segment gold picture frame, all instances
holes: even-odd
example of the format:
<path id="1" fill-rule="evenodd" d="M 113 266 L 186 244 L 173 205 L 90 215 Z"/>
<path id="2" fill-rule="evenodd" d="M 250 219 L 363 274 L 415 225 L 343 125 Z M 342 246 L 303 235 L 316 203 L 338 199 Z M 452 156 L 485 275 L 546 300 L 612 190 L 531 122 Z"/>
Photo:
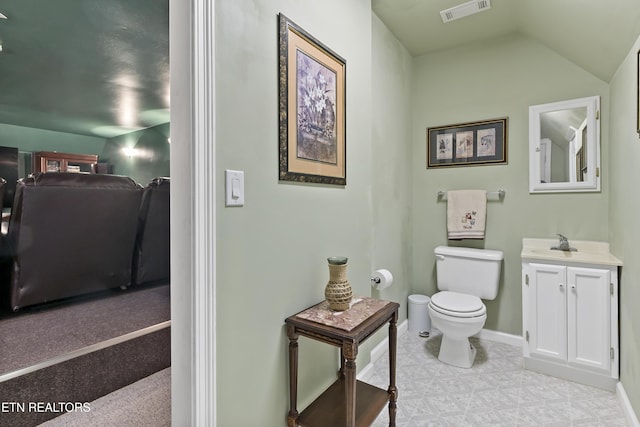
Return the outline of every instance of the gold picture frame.
<path id="1" fill-rule="evenodd" d="M 500 164 L 507 164 L 508 136 L 508 117 L 503 118 L 442 126 L 427 128 L 427 168 Z"/>
<path id="2" fill-rule="evenodd" d="M 282 14 L 278 14 L 279 28 L 279 180 L 338 185 L 346 186 L 346 61 Z"/>

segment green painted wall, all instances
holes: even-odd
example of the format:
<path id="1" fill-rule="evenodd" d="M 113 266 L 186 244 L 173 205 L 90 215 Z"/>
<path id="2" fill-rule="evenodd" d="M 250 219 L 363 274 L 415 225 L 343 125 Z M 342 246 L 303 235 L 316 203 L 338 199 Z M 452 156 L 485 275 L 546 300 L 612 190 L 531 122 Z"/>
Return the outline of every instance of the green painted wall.
<path id="1" fill-rule="evenodd" d="M 129 176 L 144 186 L 152 179 L 159 176 L 169 176 L 169 145 L 167 141 L 170 127 L 168 123 L 139 131 L 108 139 L 97 137 L 93 137 L 4 124 L 0 124 L 0 146 L 17 147 L 20 152 L 29 153 L 40 151 L 54 151 L 66 153 L 87 154 L 98 154 L 99 161 L 109 163 L 112 173 L 122 175 Z M 140 156 L 128 157 L 121 152 L 123 147 L 133 148 L 137 149 Z M 27 171 L 31 170 L 29 165 Z"/>
<path id="2" fill-rule="evenodd" d="M 99 156 L 100 161 L 108 163 L 111 173 L 130 177 L 142 185 L 148 184 L 154 177 L 170 176 L 170 148 L 168 140 L 170 125 L 167 123 L 116 137 L 107 140 L 102 151 Z M 136 154 L 129 156 L 123 152 L 123 148 L 134 149 Z"/>
<path id="3" fill-rule="evenodd" d="M 407 51 L 376 15 L 372 15 L 372 96 L 373 100 L 372 143 L 372 212 L 373 216 L 372 249 L 372 261 L 374 269 L 385 268 L 392 272 L 394 281 L 391 287 L 380 290 L 371 289 L 371 295 L 376 298 L 400 302 L 399 323 L 407 317 L 407 299 L 412 287 L 411 269 L 412 251 L 412 213 L 411 206 L 413 189 L 411 170 L 411 92 L 413 84 L 412 69 L 413 59 Z M 380 337 L 372 340 L 362 348 L 368 352 L 378 340 L 387 336 L 386 329 L 379 333 Z"/>
<path id="4" fill-rule="evenodd" d="M 0 123 L 0 146 L 12 147 L 16 147 L 21 151 L 27 152 L 46 151 L 53 151 L 83 154 L 100 154 L 106 142 L 104 138 L 72 134 L 5 124 Z"/>
<path id="5" fill-rule="evenodd" d="M 39 151 L 55 151 L 63 153 L 90 154 L 99 155 L 102 151 L 106 142 L 104 138 L 73 134 L 26 127 L 0 123 L 0 146 L 11 147 L 18 148 L 20 154 L 19 163 L 19 177 L 24 177 L 32 172 L 32 158 L 31 153 Z"/>
<path id="6" fill-rule="evenodd" d="M 506 254 L 498 299 L 488 302 L 487 328 L 517 335 L 521 334 L 520 250 L 522 237 L 553 237 L 560 231 L 571 239 L 615 240 L 614 209 L 609 210 L 610 183 L 624 178 L 609 168 L 610 142 L 619 138 L 609 127 L 609 85 L 540 44 L 522 36 L 511 36 L 413 58 L 377 18 L 365 1 L 344 3 L 334 0 L 320 5 L 274 0 L 261 2 L 217 0 L 217 65 L 217 159 L 218 179 L 217 224 L 218 323 L 218 415 L 219 424 L 282 425 L 288 408 L 287 343 L 283 318 L 321 300 L 328 275 L 325 258 L 338 253 L 349 257 L 349 277 L 356 293 L 398 301 L 402 304 L 400 320 L 406 319 L 406 298 L 409 293 L 435 293 L 434 246 L 448 243 L 445 231 L 446 202 L 438 201 L 437 191 L 461 188 L 506 189 L 504 201 L 489 201 L 486 241 L 463 241 L 471 246 L 502 249 Z M 278 182 L 277 112 L 276 13 L 284 13 L 347 60 L 347 138 L 348 184 L 345 188 Z M 594 95 L 601 96 L 602 192 L 585 194 L 528 194 L 528 106 Z M 509 116 L 509 161 L 507 165 L 426 170 L 426 128 L 433 126 Z M 331 382 L 337 366 L 337 350 L 300 338 L 299 407 L 303 407 Z M 246 206 L 239 208 L 224 208 L 224 169 L 245 170 Z M 623 359 L 637 360 L 638 345 L 632 328 L 639 323 L 628 308 L 621 313 L 632 318 L 628 326 L 623 325 Z M 369 273 L 376 268 L 390 268 L 396 280 L 392 288 L 376 292 L 369 285 Z M 369 350 L 383 337 L 381 333 L 360 349 L 359 367 L 369 362 Z M 622 370 L 634 384 L 638 382 L 632 362 Z M 628 216 L 638 209 L 612 197 L 612 204 L 624 204 Z M 623 378 L 635 403 L 639 392 Z M 248 400 L 254 405 L 252 412 L 242 409 Z"/>
<path id="7" fill-rule="evenodd" d="M 609 165 L 610 171 L 610 188 L 616 191 L 611 191 L 609 211 L 610 219 L 610 240 L 613 252 L 624 261 L 620 285 L 620 344 L 621 381 L 637 416 L 640 418 L 640 312 L 637 307 L 640 300 L 640 261 L 637 256 L 640 237 L 640 225 L 637 218 L 640 207 L 637 185 L 640 180 L 640 169 L 637 162 L 640 157 L 640 140 L 636 131 L 637 123 L 637 53 L 640 48 L 639 38 L 611 81 L 611 108 L 608 115 L 611 123 L 610 140 L 616 142 L 611 144 Z"/>
<path id="8" fill-rule="evenodd" d="M 217 306 L 217 423 L 222 426 L 283 426 L 288 409 L 288 386 L 287 339 L 284 327 L 284 318 L 324 299 L 324 288 L 328 279 L 327 256 L 342 255 L 349 257 L 348 276 L 356 295 L 369 295 L 372 265 L 372 95 L 371 8 L 368 0 L 308 2 L 273 0 L 257 2 L 246 0 L 216 0 L 216 145 L 218 194 L 216 219 L 218 244 L 216 258 Z M 278 182 L 278 116 L 277 15 L 280 11 L 347 60 L 347 183 L 345 187 Z M 335 379 L 339 359 L 336 348 L 300 338 L 299 405 L 303 407 Z M 224 169 L 244 170 L 245 174 L 245 207 L 224 207 Z"/>
<path id="9" fill-rule="evenodd" d="M 607 111 L 609 107 L 608 85 L 542 45 L 527 38 L 514 35 L 414 58 L 413 118 L 413 274 L 414 290 L 430 295 L 436 291 L 434 247 L 441 244 L 464 245 L 503 250 L 505 255 L 499 293 L 495 301 L 487 301 L 488 317 L 485 328 L 517 335 L 522 333 L 521 304 L 521 242 L 523 237 L 555 237 L 556 233 L 563 233 L 571 239 L 608 240 L 608 219 L 609 175 L 608 164 L 609 140 L 607 119 L 601 122 L 603 192 L 586 194 L 528 194 L 528 106 L 600 94 L 602 110 Z M 428 127 L 497 118 L 509 116 L 508 165 L 426 169 L 426 131 Z M 503 189 L 507 192 L 503 201 L 489 201 L 487 209 L 487 233 L 485 241 L 448 242 L 446 236 L 446 202 L 437 200 L 438 190 L 476 188 L 491 191 Z"/>

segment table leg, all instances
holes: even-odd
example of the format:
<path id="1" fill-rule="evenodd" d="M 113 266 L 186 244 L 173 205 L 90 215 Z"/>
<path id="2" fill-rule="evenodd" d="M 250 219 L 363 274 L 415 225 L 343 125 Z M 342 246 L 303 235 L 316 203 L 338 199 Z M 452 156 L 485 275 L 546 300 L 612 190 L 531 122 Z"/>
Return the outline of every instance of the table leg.
<path id="1" fill-rule="evenodd" d="M 345 342 L 342 348 L 342 352 L 346 361 L 345 362 L 344 377 L 345 375 L 345 391 L 346 413 L 346 427 L 355 427 L 356 423 L 356 358 L 358 351 L 358 344 L 354 342 Z"/>
<path id="2" fill-rule="evenodd" d="M 298 363 L 298 335 L 295 331 L 295 328 L 291 326 L 287 326 L 287 333 L 289 340 L 289 378 L 290 400 L 290 409 L 287 418 L 287 427 L 297 427 L 297 419 L 299 415 L 297 409 L 297 385 Z"/>
<path id="3" fill-rule="evenodd" d="M 397 334 L 397 312 L 396 310 L 389 324 L 389 359 L 390 381 L 388 392 L 390 393 L 389 404 L 389 427 L 396 427 L 395 419 L 396 419 L 398 391 L 396 385 L 396 356 Z"/>

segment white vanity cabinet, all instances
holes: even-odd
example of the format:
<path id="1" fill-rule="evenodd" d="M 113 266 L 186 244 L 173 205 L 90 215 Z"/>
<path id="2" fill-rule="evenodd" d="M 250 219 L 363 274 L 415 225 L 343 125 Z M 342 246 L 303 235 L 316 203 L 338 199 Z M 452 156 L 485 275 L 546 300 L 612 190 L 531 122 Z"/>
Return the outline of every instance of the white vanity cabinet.
<path id="1" fill-rule="evenodd" d="M 525 368 L 613 391 L 618 380 L 619 368 L 618 323 L 618 268 L 621 262 L 607 252 L 604 258 L 588 258 L 585 253 L 574 252 L 550 251 L 549 246 L 540 248 L 536 251 L 526 250 L 523 244 L 522 265 L 523 332 L 524 337 L 523 348 Z"/>

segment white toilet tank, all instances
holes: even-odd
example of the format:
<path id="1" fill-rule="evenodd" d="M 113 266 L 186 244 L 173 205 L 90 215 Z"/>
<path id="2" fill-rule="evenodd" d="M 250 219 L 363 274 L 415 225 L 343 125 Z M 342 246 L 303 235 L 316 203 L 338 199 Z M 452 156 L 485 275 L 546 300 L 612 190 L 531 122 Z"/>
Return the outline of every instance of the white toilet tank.
<path id="1" fill-rule="evenodd" d="M 479 249 L 458 247 L 438 246 L 434 251 L 436 256 L 437 286 L 439 290 L 457 292 L 476 296 L 482 299 L 493 300 L 497 295 L 501 269 L 501 263 L 503 259 L 503 252 L 498 250 Z"/>

